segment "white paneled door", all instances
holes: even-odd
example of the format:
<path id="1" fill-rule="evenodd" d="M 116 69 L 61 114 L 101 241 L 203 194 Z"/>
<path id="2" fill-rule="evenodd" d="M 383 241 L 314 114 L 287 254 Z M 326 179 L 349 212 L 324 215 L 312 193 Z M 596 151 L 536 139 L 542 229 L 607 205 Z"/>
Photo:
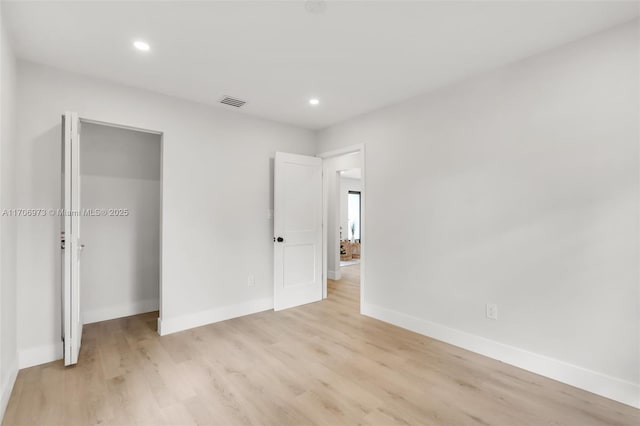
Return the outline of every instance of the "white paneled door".
<path id="1" fill-rule="evenodd" d="M 62 148 L 62 205 L 64 209 L 62 223 L 63 241 L 62 268 L 63 330 L 64 352 L 64 361 L 65 365 L 77 364 L 82 335 L 82 324 L 80 300 L 80 256 L 82 248 L 80 241 L 80 130 L 80 121 L 77 113 L 68 112 L 63 115 L 62 122 L 63 133 Z"/>
<path id="2" fill-rule="evenodd" d="M 323 291 L 322 282 L 322 159 L 314 157 L 278 152 L 275 157 L 274 188 L 274 310 L 280 310 L 321 300 Z"/>

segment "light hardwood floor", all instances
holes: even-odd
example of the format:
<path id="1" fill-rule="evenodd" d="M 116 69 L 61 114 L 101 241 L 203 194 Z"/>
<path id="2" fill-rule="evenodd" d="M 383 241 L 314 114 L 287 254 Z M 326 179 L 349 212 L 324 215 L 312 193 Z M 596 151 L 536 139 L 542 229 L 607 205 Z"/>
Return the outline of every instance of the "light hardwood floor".
<path id="1" fill-rule="evenodd" d="M 343 280 L 330 282 L 328 300 L 276 313 L 270 311 L 223 322 L 160 338 L 155 331 L 156 313 L 86 325 L 79 365 L 65 369 L 60 361 L 20 371 L 6 414 L 3 425 L 205 425 L 209 424 L 324 425 L 362 424 L 367 425 L 411 424 L 416 425 L 640 425 L 640 411 L 423 336 L 359 315 L 359 264 L 344 270 Z"/>

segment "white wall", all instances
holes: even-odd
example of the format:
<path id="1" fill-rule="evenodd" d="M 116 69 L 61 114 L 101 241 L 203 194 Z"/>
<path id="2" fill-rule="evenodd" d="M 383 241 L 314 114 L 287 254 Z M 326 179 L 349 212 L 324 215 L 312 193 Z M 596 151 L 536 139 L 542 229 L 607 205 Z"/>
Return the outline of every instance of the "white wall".
<path id="1" fill-rule="evenodd" d="M 81 262 L 82 303 L 84 322 L 89 323 L 157 310 L 159 306 L 160 230 L 161 135 L 93 124 L 83 123 L 81 127 L 81 205 L 83 209 L 127 209 L 127 215 L 107 216 L 81 216 L 81 243 L 85 245 Z"/>
<path id="2" fill-rule="evenodd" d="M 331 279 L 340 279 L 339 241 L 340 207 L 340 181 L 338 172 L 361 167 L 359 153 L 354 153 L 327 158 L 323 162 L 324 183 L 327 188 L 327 249 L 327 276 Z"/>
<path id="3" fill-rule="evenodd" d="M 361 180 L 357 179 L 341 177 L 340 180 L 340 225 L 342 228 L 342 239 L 348 239 L 350 235 L 350 232 L 348 224 L 348 199 L 349 191 L 355 191 L 362 192 Z"/>
<path id="4" fill-rule="evenodd" d="M 60 204 L 60 114 L 66 110 L 77 111 L 81 117 L 164 132 L 162 169 L 163 181 L 162 234 L 162 331 L 167 332 L 272 307 L 273 283 L 273 232 L 268 213 L 272 206 L 272 180 L 274 151 L 284 151 L 303 154 L 313 154 L 315 146 L 312 132 L 231 112 L 73 74 L 25 62 L 18 62 L 18 142 L 19 206 L 53 208 Z M 60 355 L 60 315 L 59 218 L 46 217 L 19 220 L 18 275 L 18 332 L 22 366 L 45 361 Z M 247 276 L 255 275 L 255 287 L 248 288 Z"/>
<path id="5" fill-rule="evenodd" d="M 17 346 L 16 279 L 16 218 L 8 216 L 0 216 L 0 422 L 6 408 L 17 372 L 18 367 Z M 15 141 L 15 58 L 7 36 L 2 18 L 2 7 L 0 3 L 0 169 L 0 209 L 6 209 L 15 207 Z"/>
<path id="6" fill-rule="evenodd" d="M 640 405 L 638 234 L 639 45 L 638 21 L 478 76 L 477 77 L 343 123 L 320 133 L 319 153 L 358 143 L 366 143 L 367 245 L 365 313 L 510 362 L 631 404 Z M 485 318 L 485 303 L 498 303 L 499 320 Z"/>

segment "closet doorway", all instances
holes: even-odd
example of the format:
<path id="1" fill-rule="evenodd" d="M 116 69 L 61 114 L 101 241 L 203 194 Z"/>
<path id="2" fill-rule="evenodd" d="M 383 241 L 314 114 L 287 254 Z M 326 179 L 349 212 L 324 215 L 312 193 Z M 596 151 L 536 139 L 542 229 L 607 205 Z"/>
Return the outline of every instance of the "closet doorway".
<path id="1" fill-rule="evenodd" d="M 162 134 L 87 120 L 79 119 L 75 113 L 67 113 L 64 118 L 63 161 L 63 197 L 65 212 L 63 223 L 63 317 L 65 349 L 65 366 L 77 363 L 80 350 L 83 325 L 118 318 L 161 310 L 161 266 Z"/>

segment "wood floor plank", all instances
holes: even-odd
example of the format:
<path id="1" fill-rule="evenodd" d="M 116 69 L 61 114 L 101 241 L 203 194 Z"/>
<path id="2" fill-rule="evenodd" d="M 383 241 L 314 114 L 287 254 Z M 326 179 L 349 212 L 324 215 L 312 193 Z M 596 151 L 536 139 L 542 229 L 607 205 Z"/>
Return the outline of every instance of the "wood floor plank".
<path id="1" fill-rule="evenodd" d="M 359 314 L 359 264 L 343 268 L 342 280 L 328 282 L 328 300 L 278 312 L 268 311 L 161 337 L 156 332 L 157 312 L 86 325 L 79 365 L 65 369 L 61 361 L 20 370 L 2 425 L 72 426 L 77 425 L 346 425 L 576 425 L 640 425 L 640 410 L 621 404 Z"/>

